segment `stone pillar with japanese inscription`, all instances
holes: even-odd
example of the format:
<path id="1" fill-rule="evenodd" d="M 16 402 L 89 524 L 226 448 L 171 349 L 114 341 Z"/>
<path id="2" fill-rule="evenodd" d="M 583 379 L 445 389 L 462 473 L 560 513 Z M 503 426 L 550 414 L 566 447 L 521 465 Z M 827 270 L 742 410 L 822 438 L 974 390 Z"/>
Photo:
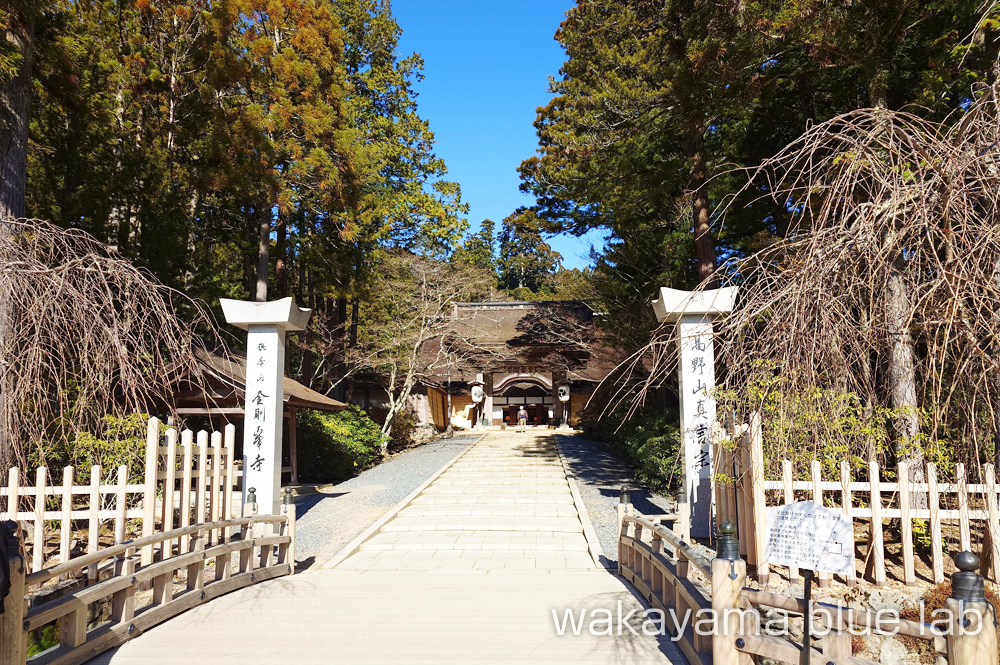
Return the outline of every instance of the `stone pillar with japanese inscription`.
<path id="1" fill-rule="evenodd" d="M 659 322 L 674 321 L 677 325 L 678 361 L 678 380 L 680 395 L 680 419 L 685 477 L 684 482 L 685 491 L 679 500 L 689 502 L 691 517 L 691 536 L 696 537 L 709 537 L 712 532 L 713 513 L 711 480 L 712 474 L 711 428 L 716 418 L 716 406 L 713 392 L 715 385 L 715 361 L 713 323 L 716 317 L 732 310 L 737 291 L 736 287 L 693 292 L 661 288 L 659 299 L 652 303 Z"/>
<path id="2" fill-rule="evenodd" d="M 247 490 L 252 487 L 255 491 L 259 514 L 277 514 L 279 509 L 282 442 L 285 348 L 285 334 L 289 331 L 304 330 L 312 310 L 298 308 L 291 297 L 271 302 L 251 302 L 222 299 L 221 303 L 227 322 L 247 331 L 247 353 L 243 449 L 243 498 L 245 503 Z"/>

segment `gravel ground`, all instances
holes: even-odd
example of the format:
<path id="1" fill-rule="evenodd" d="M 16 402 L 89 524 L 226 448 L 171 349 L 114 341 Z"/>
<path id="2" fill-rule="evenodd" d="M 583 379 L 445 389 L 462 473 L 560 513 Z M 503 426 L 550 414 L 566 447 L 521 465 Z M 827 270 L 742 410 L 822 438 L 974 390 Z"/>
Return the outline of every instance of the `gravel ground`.
<path id="1" fill-rule="evenodd" d="M 609 567 L 617 565 L 616 505 L 619 501 L 622 485 L 628 486 L 632 503 L 641 514 L 659 514 L 667 512 L 668 498 L 637 486 L 630 468 L 613 450 L 609 444 L 586 439 L 576 436 L 556 435 L 569 467 L 575 475 L 580 493 L 605 555 L 603 562 Z"/>
<path id="2" fill-rule="evenodd" d="M 435 440 L 406 451 L 375 467 L 327 489 L 322 493 L 297 498 L 296 549 L 297 570 L 320 567 L 351 541 L 429 478 L 445 464 L 478 439 L 478 435 Z"/>

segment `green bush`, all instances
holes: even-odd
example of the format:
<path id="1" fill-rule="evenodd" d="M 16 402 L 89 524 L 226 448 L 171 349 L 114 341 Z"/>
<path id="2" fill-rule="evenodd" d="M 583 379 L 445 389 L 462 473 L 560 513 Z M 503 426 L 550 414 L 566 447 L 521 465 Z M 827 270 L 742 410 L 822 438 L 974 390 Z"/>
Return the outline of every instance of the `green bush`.
<path id="1" fill-rule="evenodd" d="M 628 418 L 622 409 L 602 416 L 600 410 L 588 410 L 582 413 L 581 424 L 587 437 L 608 442 L 633 467 L 636 480 L 655 491 L 672 491 L 680 486 L 682 466 L 680 456 L 680 443 L 679 418 L 677 412 L 660 409 L 652 409 L 634 414 Z"/>
<path id="2" fill-rule="evenodd" d="M 121 417 L 107 414 L 102 420 L 103 430 L 96 433 L 78 432 L 71 438 L 55 436 L 28 450 L 26 472 L 33 478 L 33 471 L 40 466 L 47 466 L 52 477 L 61 477 L 61 469 L 66 466 L 74 466 L 77 485 L 90 483 L 91 466 L 100 465 L 104 482 L 112 483 L 117 481 L 117 469 L 119 465 L 127 465 L 130 483 L 144 483 L 146 433 L 149 414 L 140 413 Z"/>
<path id="3" fill-rule="evenodd" d="M 301 480 L 315 482 L 329 482 L 348 478 L 374 465 L 380 459 L 382 435 L 380 426 L 368 417 L 360 407 L 352 406 L 334 414 L 311 411 L 302 411 L 297 424 L 299 473 Z"/>
<path id="4" fill-rule="evenodd" d="M 395 415 L 391 423 L 389 437 L 388 449 L 393 452 L 396 452 L 404 449 L 411 445 L 417 422 L 415 416 L 409 411 L 404 409 Z"/>

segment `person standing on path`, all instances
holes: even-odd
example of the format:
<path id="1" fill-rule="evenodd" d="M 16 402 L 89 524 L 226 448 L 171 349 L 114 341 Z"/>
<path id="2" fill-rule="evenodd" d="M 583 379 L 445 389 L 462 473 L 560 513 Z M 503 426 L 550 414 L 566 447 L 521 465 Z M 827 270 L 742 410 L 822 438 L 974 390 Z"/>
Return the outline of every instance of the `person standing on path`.
<path id="1" fill-rule="evenodd" d="M 524 432 L 526 429 L 528 414 L 524 406 L 521 406 L 519 410 L 517 415 L 519 428 L 519 431 Z"/>

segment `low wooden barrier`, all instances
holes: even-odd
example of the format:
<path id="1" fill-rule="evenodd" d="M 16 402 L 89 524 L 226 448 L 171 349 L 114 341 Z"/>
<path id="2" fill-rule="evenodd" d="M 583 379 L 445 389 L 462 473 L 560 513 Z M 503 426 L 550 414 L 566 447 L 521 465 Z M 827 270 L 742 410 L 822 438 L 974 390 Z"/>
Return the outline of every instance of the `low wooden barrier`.
<path id="1" fill-rule="evenodd" d="M 100 653 L 130 640 L 146 630 L 186 610 L 243 587 L 294 572 L 295 505 L 290 503 L 283 506 L 284 514 L 272 516 L 248 516 L 187 526 L 121 543 L 38 572 L 28 573 L 23 548 L 9 562 L 12 584 L 5 611 L 0 617 L 0 664 L 13 665 L 28 663 L 40 665 L 72 665 L 85 662 Z M 61 597 L 34 606 L 26 590 L 66 575 L 77 574 L 93 565 L 106 574 L 97 581 Z M 29 632 L 58 621 L 59 645 L 27 660 L 27 639 Z M 88 610 L 93 603 L 111 601 L 111 619 L 97 626 L 88 626 Z M 148 605 L 137 607 L 137 595 L 151 587 L 152 597 Z M 150 564 L 143 563 L 142 550 L 147 547 L 156 554 Z M 238 566 L 233 570 L 233 555 L 238 555 Z"/>
<path id="2" fill-rule="evenodd" d="M 800 665 L 803 646 L 782 636 L 761 634 L 759 610 L 771 608 L 802 616 L 807 611 L 803 600 L 745 587 L 747 563 L 738 556 L 739 547 L 732 536 L 720 535 L 717 555 L 710 560 L 668 528 L 645 516 L 635 513 L 631 505 L 620 504 L 619 573 L 632 584 L 653 608 L 661 612 L 682 652 L 692 665 L 748 665 L 763 656 L 793 665 Z M 878 665 L 853 655 L 852 633 L 859 629 L 879 633 L 903 635 L 929 641 L 938 653 L 936 665 L 998 665 L 996 613 L 983 594 L 968 589 L 983 587 L 983 577 L 974 571 L 980 567 L 978 558 L 965 551 L 955 559 L 960 571 L 953 579 L 953 592 L 946 605 L 952 623 L 947 630 L 940 630 L 931 625 L 823 603 L 811 603 L 812 624 L 823 627 L 823 636 L 817 640 L 819 648 L 811 648 L 808 661 L 814 665 Z M 701 634 L 692 627 L 710 616 L 714 622 L 711 634 Z M 732 539 L 728 551 L 736 554 L 723 558 L 725 538 Z"/>
<path id="3" fill-rule="evenodd" d="M 85 553 L 92 554 L 99 550 L 102 529 L 111 524 L 114 543 L 122 543 L 127 538 L 126 523 L 130 521 L 146 536 L 208 521 L 218 521 L 240 514 L 239 502 L 233 491 L 239 472 L 235 458 L 235 427 L 231 424 L 216 432 L 167 429 L 163 431 L 159 419 L 149 418 L 147 426 L 146 457 L 143 483 L 130 483 L 127 466 L 116 467 L 113 484 L 106 468 L 91 466 L 88 482 L 80 483 L 80 469 L 69 466 L 59 470 L 41 467 L 26 475 L 17 467 L 8 470 L 5 486 L 0 486 L 0 520 L 12 520 L 21 523 L 27 537 L 31 572 L 40 571 L 54 562 L 64 563 L 84 553 L 82 547 L 72 547 L 76 530 L 85 532 Z M 145 547 L 142 552 L 144 565 L 152 562 L 152 547 Z M 51 551 L 57 541 L 58 551 Z"/>
<path id="4" fill-rule="evenodd" d="M 770 566 L 763 559 L 767 508 L 807 500 L 838 510 L 856 522 L 865 522 L 869 533 L 865 554 L 865 575 L 879 586 L 887 584 L 885 520 L 899 520 L 902 580 L 906 585 L 916 585 L 913 519 L 926 521 L 930 545 L 931 575 L 935 585 L 945 581 L 944 525 L 949 522 L 957 526 L 957 536 L 949 541 L 959 551 L 983 550 L 984 572 L 1000 583 L 1000 484 L 993 464 L 984 464 L 981 469 L 982 483 L 971 483 L 964 464 L 956 464 L 953 478 L 944 477 L 933 462 L 923 465 L 924 483 L 909 482 L 911 470 L 905 462 L 887 470 L 872 462 L 859 470 L 842 459 L 833 478 L 825 477 L 819 460 L 811 460 L 805 470 L 784 459 L 781 464 L 781 478 L 766 478 L 761 418 L 754 413 L 749 421 L 727 436 L 718 425 L 712 431 L 715 497 L 719 521 L 728 520 L 737 525 L 741 551 L 759 582 L 766 585 Z M 818 575 L 821 588 L 829 585 L 830 576 L 825 573 Z M 788 571 L 792 582 L 799 578 L 799 571 L 793 568 Z M 849 586 L 857 583 L 853 573 L 843 579 Z M 977 522 L 979 534 L 973 533 Z"/>

